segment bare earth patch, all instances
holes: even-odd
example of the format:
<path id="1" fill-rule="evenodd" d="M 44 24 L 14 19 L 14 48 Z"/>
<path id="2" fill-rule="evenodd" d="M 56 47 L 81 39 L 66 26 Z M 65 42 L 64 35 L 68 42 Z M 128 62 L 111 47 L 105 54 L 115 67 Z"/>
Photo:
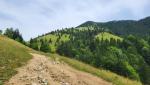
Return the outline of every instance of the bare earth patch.
<path id="1" fill-rule="evenodd" d="M 49 59 L 49 58 L 42 55 L 36 54 L 31 54 L 33 55 L 33 59 L 30 60 L 27 65 L 17 69 L 18 72 L 19 73 L 14 76 L 7 82 L 6 81 L 5 85 L 113 85 L 110 83 L 106 82 L 106 81 L 99 78 L 88 73 L 82 72 L 75 69 L 71 67 L 64 63 L 60 63 L 60 62 Z"/>

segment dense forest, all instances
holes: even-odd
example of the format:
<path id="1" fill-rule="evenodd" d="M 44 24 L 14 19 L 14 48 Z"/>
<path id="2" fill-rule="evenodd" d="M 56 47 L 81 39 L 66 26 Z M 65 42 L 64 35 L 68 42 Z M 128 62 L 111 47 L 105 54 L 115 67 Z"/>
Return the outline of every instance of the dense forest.
<path id="1" fill-rule="evenodd" d="M 150 24 L 150 19 L 149 17 L 138 21 L 129 20 L 117 21 L 113 21 L 104 23 L 88 22 L 85 23 L 75 28 L 67 28 L 50 32 L 32 39 L 28 42 L 26 42 L 26 45 L 36 50 L 46 52 L 54 53 L 56 52 L 62 55 L 84 62 L 93 66 L 101 69 L 101 68 L 112 71 L 118 74 L 131 79 L 139 81 L 146 85 L 150 85 L 150 35 L 150 31 L 150 27 L 149 22 Z M 13 38 L 21 42 L 23 42 L 23 40 L 17 30 L 11 34 L 16 35 L 16 31 L 19 37 L 15 38 L 15 36 L 11 37 L 13 39 Z M 10 37 L 7 33 L 7 30 L 11 30 L 9 29 L 8 28 L 4 34 L 5 35 L 9 37 Z"/>
<path id="2" fill-rule="evenodd" d="M 30 43 L 30 47 L 34 48 L 34 49 L 46 52 L 54 52 L 50 50 L 53 50 L 50 45 L 54 43 L 56 43 L 54 45 L 57 53 L 79 60 L 96 67 L 99 68 L 103 68 L 124 76 L 134 80 L 141 81 L 146 84 L 150 84 L 150 57 L 150 35 L 147 35 L 140 37 L 133 35 L 124 36 L 117 38 L 113 37 L 113 35 L 118 36 L 110 31 L 108 31 L 108 29 L 96 27 L 74 28 L 67 29 L 61 30 L 59 30 L 46 34 L 47 37 L 40 36 L 34 39 L 31 39 Z M 69 39 L 65 41 L 61 40 L 66 38 L 61 38 L 63 34 L 64 35 Z M 54 35 L 57 36 L 55 42 L 53 42 L 53 37 L 50 36 Z M 100 35 L 97 37 L 95 36 Z"/>

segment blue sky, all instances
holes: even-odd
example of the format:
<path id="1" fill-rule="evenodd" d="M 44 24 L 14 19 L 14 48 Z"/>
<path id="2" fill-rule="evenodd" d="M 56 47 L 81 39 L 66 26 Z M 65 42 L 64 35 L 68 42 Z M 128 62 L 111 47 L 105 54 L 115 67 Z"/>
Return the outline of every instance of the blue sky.
<path id="1" fill-rule="evenodd" d="M 4 29 L 8 27 L 19 28 L 25 40 L 29 40 L 31 37 L 35 37 L 44 33 L 50 32 L 50 31 L 67 27 L 74 27 L 86 21 L 93 21 L 102 22 L 114 20 L 122 20 L 132 19 L 137 20 L 145 17 L 150 16 L 150 0 L 0 0 L 0 29 L 4 30 Z"/>

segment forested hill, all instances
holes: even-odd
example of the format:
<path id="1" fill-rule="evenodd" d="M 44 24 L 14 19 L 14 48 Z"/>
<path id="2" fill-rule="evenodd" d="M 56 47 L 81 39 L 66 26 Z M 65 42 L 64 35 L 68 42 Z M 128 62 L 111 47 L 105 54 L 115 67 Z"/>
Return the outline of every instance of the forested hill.
<path id="1" fill-rule="evenodd" d="M 78 26 L 79 27 L 96 26 L 94 25 L 97 25 L 99 27 L 103 27 L 108 29 L 114 33 L 122 35 L 126 35 L 131 34 L 141 35 L 150 33 L 150 17 L 147 17 L 145 18 L 137 21 L 133 20 L 127 20 L 113 21 L 105 22 L 101 23 L 103 22 L 98 22 L 88 21 Z"/>
<path id="2" fill-rule="evenodd" d="M 105 23 L 102 23 L 88 22 L 79 26 L 80 27 L 72 28 L 68 28 L 51 32 L 38 37 L 30 40 L 29 46 L 34 49 L 46 52 L 56 52 L 62 55 L 64 55 L 71 58 L 79 60 L 83 62 L 91 65 L 95 67 L 100 68 L 106 69 L 114 72 L 125 77 L 127 77 L 134 80 L 141 81 L 142 83 L 146 85 L 150 85 L 150 36 L 148 33 L 150 32 L 149 23 L 150 19 L 149 17 L 138 21 L 125 20 L 127 21 L 113 21 Z M 147 35 L 140 37 L 135 34 L 143 35 L 146 34 L 147 32 Z M 125 36 L 121 36 L 120 34 L 127 35 Z"/>

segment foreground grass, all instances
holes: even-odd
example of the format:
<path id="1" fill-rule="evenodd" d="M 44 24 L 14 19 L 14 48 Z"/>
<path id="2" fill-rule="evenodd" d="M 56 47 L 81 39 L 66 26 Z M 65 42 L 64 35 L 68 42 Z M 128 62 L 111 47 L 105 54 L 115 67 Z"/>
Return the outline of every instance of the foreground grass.
<path id="1" fill-rule="evenodd" d="M 140 82 L 132 80 L 129 79 L 118 75 L 109 71 L 95 68 L 89 65 L 83 63 L 79 61 L 65 57 L 55 54 L 50 54 L 49 56 L 54 59 L 55 59 L 66 62 L 67 64 L 78 70 L 90 73 L 103 79 L 109 82 L 113 83 L 113 85 L 142 85 Z M 47 53 L 46 55 L 48 55 Z"/>
<path id="2" fill-rule="evenodd" d="M 7 80 L 15 74 L 18 72 L 15 69 L 25 64 L 28 60 L 32 58 L 33 57 L 29 54 L 28 50 L 30 50 L 29 48 L 15 41 L 3 36 L 0 36 L 0 85 L 3 84 L 1 83 Z"/>

